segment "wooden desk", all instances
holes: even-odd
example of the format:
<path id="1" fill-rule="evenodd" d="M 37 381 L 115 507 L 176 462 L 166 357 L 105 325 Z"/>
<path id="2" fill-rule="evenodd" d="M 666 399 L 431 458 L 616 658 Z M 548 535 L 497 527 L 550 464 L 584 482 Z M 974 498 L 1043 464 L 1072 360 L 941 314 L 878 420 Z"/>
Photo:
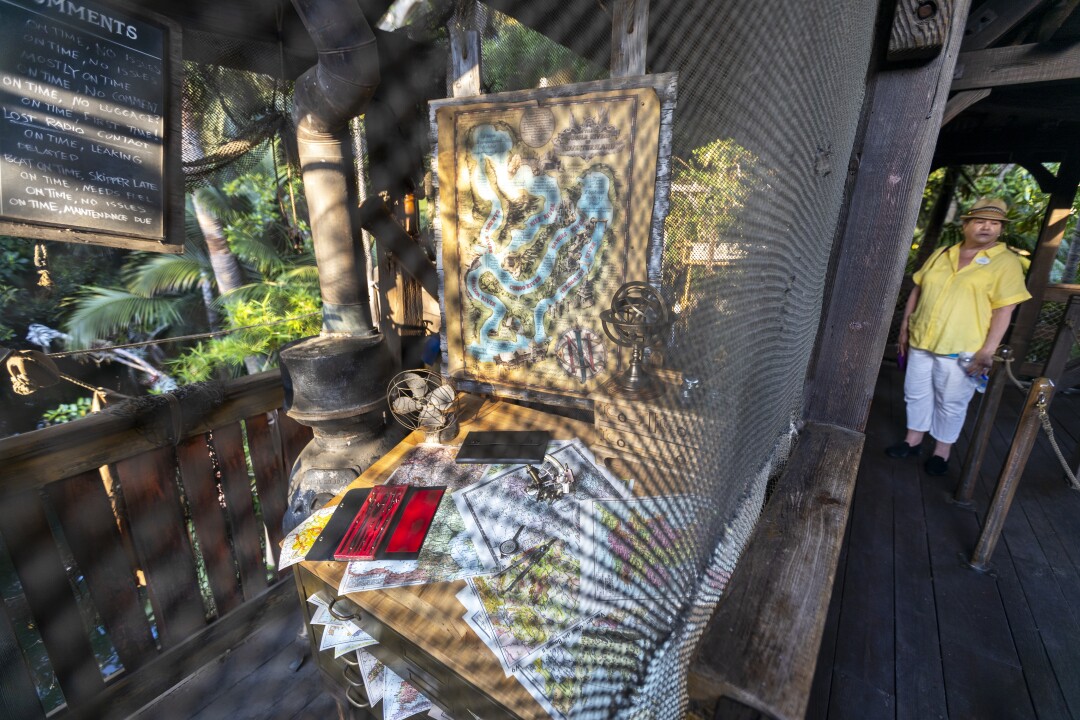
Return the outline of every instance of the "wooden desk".
<path id="1" fill-rule="evenodd" d="M 496 657 L 463 620 L 464 609 L 454 596 L 465 586 L 463 580 L 350 594 L 335 605 L 337 613 L 358 613 L 361 627 L 380 642 L 368 650 L 455 718 L 468 720 L 473 716 L 485 720 L 546 718 L 550 717 L 514 677 L 506 677 Z M 488 402 L 467 411 L 458 440 L 471 430 L 551 430 L 554 439 L 578 438 L 592 446 L 599 439 L 592 425 L 503 402 Z M 339 698 L 350 683 L 343 676 L 346 669 L 327 652 L 318 652 L 322 628 L 310 625 L 312 607 L 305 599 L 319 590 L 335 598 L 346 565 L 340 562 L 304 562 L 293 567 L 309 627 L 313 653 Z M 422 433 L 413 433 L 360 476 L 348 489 L 384 483 L 408 451 L 424 439 Z M 353 699 L 364 696 L 361 689 L 351 691 Z M 646 488 L 635 486 L 635 494 L 646 493 Z"/>

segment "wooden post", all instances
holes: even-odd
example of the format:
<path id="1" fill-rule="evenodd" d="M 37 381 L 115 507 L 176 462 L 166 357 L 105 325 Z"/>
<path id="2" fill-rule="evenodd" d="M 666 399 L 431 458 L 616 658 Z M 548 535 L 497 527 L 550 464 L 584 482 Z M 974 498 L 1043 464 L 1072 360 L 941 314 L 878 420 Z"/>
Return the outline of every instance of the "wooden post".
<path id="1" fill-rule="evenodd" d="M 453 97 L 473 96 L 481 94 L 481 73 L 480 44 L 479 33 L 474 30 L 463 30 L 452 22 L 450 27 L 451 71 L 451 93 Z"/>
<path id="2" fill-rule="evenodd" d="M 1008 512 L 1025 465 L 1040 429 L 1039 406 L 1048 406 L 1053 396 L 1054 386 L 1047 378 L 1040 377 L 1033 382 L 996 487 L 995 493 L 977 544 L 969 563 L 977 570 L 989 570 L 989 561 L 998 541 Z"/>
<path id="3" fill-rule="evenodd" d="M 899 67 L 873 74 L 872 97 L 864 110 L 867 125 L 861 143 L 855 147 L 853 157 L 859 158 L 858 173 L 852 182 L 847 218 L 838 231 L 831 262 L 833 271 L 805 389 L 804 421 L 833 424 L 863 432 L 906 261 L 927 175 L 931 167 L 933 153 L 964 28 L 962 20 L 968 13 L 970 0 L 957 0 L 950 8 L 949 34 L 944 51 L 924 65 Z"/>
<path id="4" fill-rule="evenodd" d="M 1076 341 L 1077 334 L 1080 333 L 1080 295 L 1073 295 L 1069 300 L 1061 323 L 1058 328 L 1055 339 L 1042 374 L 1056 384 L 1060 381 L 1071 353 L 1072 348 Z"/>
<path id="5" fill-rule="evenodd" d="M 649 0 L 615 0 L 612 10 L 612 42 L 610 72 L 612 78 L 643 75 L 646 71 L 648 32 Z"/>
<path id="6" fill-rule="evenodd" d="M 1011 343 L 1018 361 L 1022 366 L 1027 358 L 1027 354 L 1044 299 L 1050 273 L 1064 235 L 1067 222 L 1080 180 L 1080 157 L 1072 156 L 1062 162 L 1052 189 L 1038 243 L 1028 272 L 1027 287 L 1033 298 L 1021 304 L 1011 336 Z"/>
<path id="7" fill-rule="evenodd" d="M 996 353 L 1003 361 L 996 361 L 992 370 L 985 394 L 981 401 L 973 433 L 973 437 L 963 464 L 961 479 L 954 496 L 954 501 L 961 505 L 970 505 L 975 485 L 983 460 L 1007 378 L 1006 365 L 1012 357 L 1012 349 L 1007 346 L 1001 346 Z"/>

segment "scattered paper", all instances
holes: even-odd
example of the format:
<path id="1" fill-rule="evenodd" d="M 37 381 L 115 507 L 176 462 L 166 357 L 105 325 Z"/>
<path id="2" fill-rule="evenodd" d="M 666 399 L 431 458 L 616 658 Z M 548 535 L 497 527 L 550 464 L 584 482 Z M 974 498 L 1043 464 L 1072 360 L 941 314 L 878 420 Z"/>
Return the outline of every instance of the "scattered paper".
<path id="1" fill-rule="evenodd" d="M 383 701 L 383 720 L 402 720 L 416 714 L 429 711 L 433 706 L 430 700 L 414 687 L 395 674 L 391 669 L 385 667 L 385 687 Z"/>
<path id="2" fill-rule="evenodd" d="M 385 690 L 386 669 L 382 662 L 369 652 L 361 649 L 356 652 L 362 673 L 365 689 L 369 704 L 373 706 L 383 699 Z"/>
<path id="3" fill-rule="evenodd" d="M 331 506 L 316 511 L 288 534 L 282 543 L 278 566 L 279 571 L 299 562 L 302 561 L 332 516 L 336 506 Z"/>

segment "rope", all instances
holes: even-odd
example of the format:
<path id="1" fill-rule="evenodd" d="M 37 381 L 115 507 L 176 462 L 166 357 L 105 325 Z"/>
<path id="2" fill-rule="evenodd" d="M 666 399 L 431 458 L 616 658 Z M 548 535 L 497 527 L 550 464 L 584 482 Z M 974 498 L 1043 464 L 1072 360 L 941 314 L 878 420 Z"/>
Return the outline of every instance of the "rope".
<path id="1" fill-rule="evenodd" d="M 208 339 L 246 330 L 274 326 L 322 314 L 321 310 L 271 322 L 245 326 L 218 331 L 129 343 L 118 345 L 97 347 L 88 349 L 68 351 L 48 354 L 49 357 L 66 357 L 79 355 L 100 353 L 115 350 L 149 346 L 175 342 L 191 340 Z"/>
<path id="2" fill-rule="evenodd" d="M 1043 429 L 1046 433 L 1051 446 L 1062 467 L 1063 468 L 1072 488 L 1076 490 L 1080 490 L 1080 481 L 1072 471 L 1061 450 L 1056 440 L 1053 428 L 1051 423 L 1045 398 L 1040 398 L 1036 406 L 1040 421 Z"/>
<path id="3" fill-rule="evenodd" d="M 1070 467 L 1057 442 L 1050 419 L 1046 399 L 1040 398 L 1036 406 L 1042 428 L 1046 434 L 1052 448 L 1073 489 L 1080 490 L 1080 482 Z M 1025 383 L 1016 378 L 1012 370 L 1012 364 L 1015 358 L 1006 359 L 995 354 L 994 361 L 1004 361 L 1006 371 L 1009 378 L 1020 391 L 1026 391 L 1032 386 L 1030 382 Z M 1077 335 L 1074 329 L 1073 334 Z"/>

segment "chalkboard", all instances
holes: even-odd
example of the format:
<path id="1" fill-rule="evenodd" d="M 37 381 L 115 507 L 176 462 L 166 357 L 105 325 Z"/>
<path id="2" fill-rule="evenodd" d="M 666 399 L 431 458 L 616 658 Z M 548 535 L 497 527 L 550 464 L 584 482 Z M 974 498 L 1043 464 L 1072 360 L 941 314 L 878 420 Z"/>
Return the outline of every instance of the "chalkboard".
<path id="1" fill-rule="evenodd" d="M 0 0 L 0 233 L 47 239 L 86 242 L 149 250 L 178 251 L 182 244 L 182 185 L 179 174 L 178 129 L 179 26 L 169 20 L 122 5 L 89 3 L 82 0 Z"/>

